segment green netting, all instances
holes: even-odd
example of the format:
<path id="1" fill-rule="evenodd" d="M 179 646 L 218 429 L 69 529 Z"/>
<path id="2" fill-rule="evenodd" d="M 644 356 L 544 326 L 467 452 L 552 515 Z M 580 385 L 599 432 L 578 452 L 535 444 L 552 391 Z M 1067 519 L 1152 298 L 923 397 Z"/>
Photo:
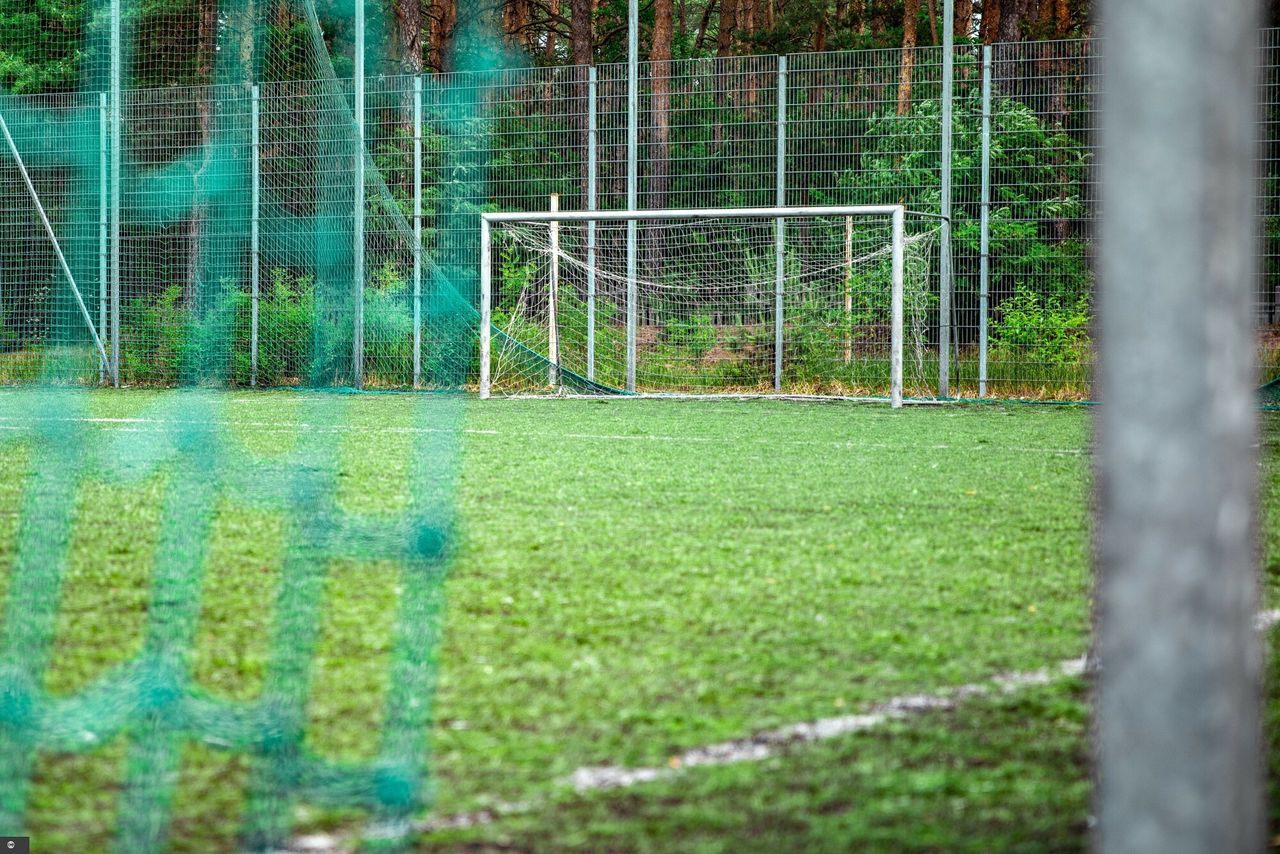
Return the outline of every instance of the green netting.
<path id="1" fill-rule="evenodd" d="M 9 371 L 35 383 L 0 395 L 0 447 L 27 461 L 7 479 L 22 492 L 4 590 L 0 653 L 0 835 L 28 828 L 43 762 L 75 754 L 122 750 L 109 835 L 120 852 L 156 851 L 173 842 L 174 802 L 186 751 L 196 745 L 244 758 L 237 840 L 248 850 L 277 850 L 288 844 L 301 805 L 362 812 L 370 821 L 368 844 L 396 849 L 406 844 L 410 817 L 430 800 L 426 745 L 450 536 L 462 390 L 475 355 L 474 199 L 485 197 L 484 97 L 496 57 L 478 33 L 467 41 L 477 83 L 414 95 L 412 78 L 384 74 L 366 87 L 364 111 L 349 80 L 352 8 L 327 9 L 323 24 L 311 0 L 276 5 L 228 0 L 167 20 L 153 7 L 123 4 L 121 89 L 111 93 L 111 6 L 86 2 L 71 20 L 47 21 L 35 10 L 31 32 L 6 42 L 2 216 L 10 249 L 2 260 L 6 330 L 23 324 L 40 349 L 3 341 Z M 68 691 L 53 688 L 50 673 L 62 653 L 63 592 L 77 537 L 77 509 L 101 489 L 150 493 L 159 517 L 137 654 Z M 376 755 L 359 760 L 318 749 L 307 730 L 318 644 L 334 567 L 359 570 L 362 584 L 388 590 L 395 614 Z M 251 448 L 234 429 L 228 386 L 243 384 L 331 387 L 411 384 L 434 390 L 410 399 L 405 457 L 385 462 L 407 472 L 407 505 L 394 511 L 355 513 L 340 502 L 343 436 L 352 429 L 350 396 L 310 393 L 300 400 L 296 432 L 278 453 Z M 216 524 L 229 517 L 279 520 L 281 553 L 274 558 L 268 658 L 256 696 L 232 699 L 200 682 L 191 662 L 205 593 L 219 571 L 209 547 Z M 403 135 L 404 110 L 429 102 L 450 140 L 432 155 L 453 177 L 433 235 L 423 235 L 394 167 L 415 148 Z M 184 389 L 147 402 L 122 425 L 95 418 L 96 396 L 76 385 L 118 381 L 175 384 Z M 103 583 L 98 602 L 76 620 L 107 620 L 129 591 Z M 367 45 L 387 44 L 371 6 Z M 389 52 L 371 49 L 367 67 L 386 70 Z M 190 42 L 214 38 L 212 52 Z M 380 134 L 398 126 L 394 146 Z"/>
<path id="2" fill-rule="evenodd" d="M 0 41 L 13 89 L 0 104 L 14 141 L 0 155 L 0 314 L 0 381 L 20 382 L 51 375 L 71 382 L 172 385 L 210 376 L 238 385 L 457 388 L 466 383 L 475 364 L 477 213 L 489 204 L 488 176 L 494 140 L 513 87 L 483 38 L 461 35 L 456 74 L 423 79 L 392 57 L 384 9 L 367 3 L 365 75 L 354 75 L 353 8 L 327 7 L 323 22 L 310 0 L 268 6 L 243 0 L 219 3 L 135 8 L 127 2 L 121 12 L 121 89 L 112 88 L 110 4 L 85 4 L 38 48 L 43 64 L 24 64 L 22 33 Z M 21 168 L 32 177 L 30 189 L 17 176 Z M 68 272 L 56 261 L 59 250 L 69 259 Z M 79 34 L 83 50 L 67 47 Z"/>
<path id="3" fill-rule="evenodd" d="M 1280 377 L 1260 387 L 1260 396 L 1264 405 L 1280 405 Z"/>

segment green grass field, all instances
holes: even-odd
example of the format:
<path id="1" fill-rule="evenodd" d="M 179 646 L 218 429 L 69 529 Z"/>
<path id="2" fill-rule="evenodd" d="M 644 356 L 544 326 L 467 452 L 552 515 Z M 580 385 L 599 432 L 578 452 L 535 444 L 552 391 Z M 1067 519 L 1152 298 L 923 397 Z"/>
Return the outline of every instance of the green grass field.
<path id="1" fill-rule="evenodd" d="M 784 747 L 762 761 L 684 768 L 678 759 L 686 751 L 793 724 L 863 712 L 897 696 L 940 692 L 1077 658 L 1087 650 L 1090 618 L 1088 410 L 1053 406 L 918 407 L 895 413 L 884 406 L 770 401 L 563 400 L 472 403 L 465 409 L 457 490 L 462 537 L 449 580 L 432 743 L 437 818 L 488 811 L 493 821 L 420 833 L 420 850 L 1079 850 L 1087 844 L 1087 702 L 1085 680 L 1074 676 L 975 697 L 838 738 Z M 91 480 L 79 497 L 49 691 L 71 693 L 140 651 L 162 475 L 124 487 Z M 389 575 L 350 561 L 331 570 L 313 680 L 309 745 L 330 757 L 368 758 L 376 749 L 396 591 Z M 193 663 L 199 684 L 218 697 L 249 700 L 262 689 L 281 536 L 279 519 L 226 505 L 215 523 Z M 41 759 L 28 828 L 44 851 L 108 848 L 123 762 L 123 746 L 112 744 L 92 753 Z M 332 397 L 349 411 L 343 436 L 340 502 L 356 511 L 392 510 L 404 505 L 411 396 Z M 175 809 L 174 850 L 232 850 L 246 769 L 242 759 L 199 745 L 185 749 Z M 282 454 L 299 428 L 300 392 L 233 394 L 224 411 L 234 433 L 256 454 Z M 21 489 L 31 456 L 19 444 L 0 445 L 0 595 L 12 565 Z M 667 769 L 665 777 L 623 789 L 578 792 L 567 782 L 577 769 L 598 766 Z M 150 411 L 167 392 L 94 392 L 88 405 L 100 419 L 126 419 Z M 1280 512 L 1280 417 L 1265 419 L 1265 508 Z M 354 814 L 300 807 L 299 827 L 349 840 L 360 826 Z M 108 420 L 88 425 L 97 441 L 154 424 Z M 1268 578 L 1280 575 L 1280 526 L 1266 526 Z"/>

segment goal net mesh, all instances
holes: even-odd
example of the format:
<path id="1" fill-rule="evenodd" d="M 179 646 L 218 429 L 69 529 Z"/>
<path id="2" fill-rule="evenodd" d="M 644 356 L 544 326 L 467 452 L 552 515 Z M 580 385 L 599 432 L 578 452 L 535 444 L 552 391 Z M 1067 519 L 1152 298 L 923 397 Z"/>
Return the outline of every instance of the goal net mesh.
<path id="1" fill-rule="evenodd" d="M 893 246 L 891 216 L 784 217 L 780 277 L 776 217 L 639 221 L 634 294 L 634 390 L 643 393 L 729 394 L 774 392 L 781 340 L 780 392 L 794 394 L 878 396 L 890 394 Z M 503 333 L 492 342 L 492 386 L 495 394 L 614 393 L 628 388 L 628 226 L 625 221 L 563 222 L 495 222 L 492 241 L 493 325 Z M 936 376 L 936 223 L 909 218 L 904 253 L 904 393 L 916 397 L 933 395 Z"/>

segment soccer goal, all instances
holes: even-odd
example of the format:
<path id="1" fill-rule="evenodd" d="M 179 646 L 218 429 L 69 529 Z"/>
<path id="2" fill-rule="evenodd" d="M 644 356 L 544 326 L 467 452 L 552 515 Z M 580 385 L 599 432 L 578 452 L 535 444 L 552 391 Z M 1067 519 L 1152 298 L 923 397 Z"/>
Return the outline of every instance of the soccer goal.
<path id="1" fill-rule="evenodd" d="M 480 397 L 496 394 L 792 394 L 889 398 L 896 408 L 907 395 L 929 395 L 926 373 L 931 325 L 936 326 L 936 306 L 930 284 L 938 220 L 911 215 L 900 205 L 625 211 L 551 211 L 535 212 L 482 214 Z"/>

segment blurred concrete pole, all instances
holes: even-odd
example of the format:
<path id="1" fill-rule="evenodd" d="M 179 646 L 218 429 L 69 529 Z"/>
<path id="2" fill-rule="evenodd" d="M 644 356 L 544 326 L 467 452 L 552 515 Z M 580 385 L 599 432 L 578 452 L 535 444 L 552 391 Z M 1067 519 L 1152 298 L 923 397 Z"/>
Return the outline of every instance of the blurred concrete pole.
<path id="1" fill-rule="evenodd" d="M 1098 445 L 1099 551 L 1098 850 L 1105 852 L 1260 852 L 1264 843 L 1259 642 L 1252 627 L 1258 596 L 1255 512 L 1256 477 L 1254 373 L 1256 78 L 1258 19 L 1257 0 L 1104 0 L 1102 21 L 1105 51 L 1102 255 L 1100 263 L 1100 342 Z"/>

